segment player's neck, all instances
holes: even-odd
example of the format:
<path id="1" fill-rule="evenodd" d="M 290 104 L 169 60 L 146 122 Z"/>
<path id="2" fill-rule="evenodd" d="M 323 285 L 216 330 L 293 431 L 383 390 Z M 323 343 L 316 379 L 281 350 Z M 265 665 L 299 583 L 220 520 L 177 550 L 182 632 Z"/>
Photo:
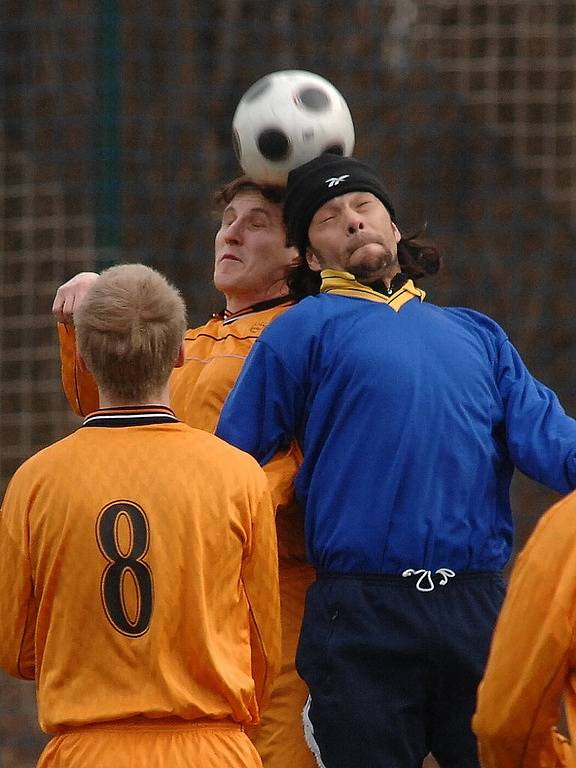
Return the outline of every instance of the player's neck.
<path id="1" fill-rule="evenodd" d="M 285 284 L 282 288 L 275 291 L 240 295 L 225 295 L 226 301 L 226 311 L 231 314 L 235 314 L 248 309 L 262 302 L 269 301 L 286 296 L 288 296 L 289 290 Z"/>
<path id="2" fill-rule="evenodd" d="M 130 407 L 131 406 L 137 407 L 154 405 L 153 406 L 162 405 L 160 406 L 170 407 L 169 387 L 168 385 L 163 388 L 153 393 L 146 399 L 137 401 L 127 400 L 122 399 L 109 394 L 99 388 L 99 398 L 100 408 Z"/>

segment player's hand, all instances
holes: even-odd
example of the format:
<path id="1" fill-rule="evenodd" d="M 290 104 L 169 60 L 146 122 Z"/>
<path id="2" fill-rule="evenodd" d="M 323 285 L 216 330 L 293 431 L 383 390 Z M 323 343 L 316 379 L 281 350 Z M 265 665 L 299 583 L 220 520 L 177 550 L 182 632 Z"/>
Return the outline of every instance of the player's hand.
<path id="1" fill-rule="evenodd" d="M 59 287 L 56 293 L 52 308 L 52 312 L 58 321 L 73 325 L 74 319 L 74 313 L 82 303 L 86 294 L 95 281 L 99 277 L 98 273 L 92 272 L 81 272 L 76 275 Z"/>

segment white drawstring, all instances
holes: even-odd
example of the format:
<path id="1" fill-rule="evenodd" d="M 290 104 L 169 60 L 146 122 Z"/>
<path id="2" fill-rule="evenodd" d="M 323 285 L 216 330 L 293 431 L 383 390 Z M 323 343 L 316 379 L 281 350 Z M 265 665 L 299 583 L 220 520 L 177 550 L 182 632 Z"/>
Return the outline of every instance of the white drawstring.
<path id="1" fill-rule="evenodd" d="M 423 592 L 429 592 L 435 590 L 435 584 L 432 577 L 432 572 L 429 570 L 421 569 L 417 570 L 411 569 L 405 569 L 402 574 L 403 577 L 408 577 L 414 575 L 419 577 L 416 583 L 416 590 Z M 434 574 L 440 574 L 439 586 L 447 585 L 448 579 L 455 576 L 455 572 L 447 568 L 441 568 L 434 571 Z"/>

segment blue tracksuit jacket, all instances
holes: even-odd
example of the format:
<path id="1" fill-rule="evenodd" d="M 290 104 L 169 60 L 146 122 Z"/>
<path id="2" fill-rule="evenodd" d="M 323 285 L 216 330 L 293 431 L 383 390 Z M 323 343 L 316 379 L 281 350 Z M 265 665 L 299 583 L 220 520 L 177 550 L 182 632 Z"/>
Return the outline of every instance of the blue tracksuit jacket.
<path id="1" fill-rule="evenodd" d="M 304 300 L 272 323 L 258 339 L 221 414 L 217 434 L 266 463 L 279 448 L 287 446 L 295 435 L 305 456 L 295 484 L 297 496 L 304 507 L 308 558 L 316 568 L 337 572 L 398 574 L 409 568 L 434 570 L 447 567 L 457 572 L 501 570 L 506 563 L 513 547 L 509 487 L 514 465 L 529 476 L 563 493 L 576 486 L 576 421 L 566 415 L 553 392 L 532 377 L 502 329 L 488 317 L 472 310 L 438 307 L 413 298 L 396 311 L 386 304 L 340 295 L 321 294 Z"/>

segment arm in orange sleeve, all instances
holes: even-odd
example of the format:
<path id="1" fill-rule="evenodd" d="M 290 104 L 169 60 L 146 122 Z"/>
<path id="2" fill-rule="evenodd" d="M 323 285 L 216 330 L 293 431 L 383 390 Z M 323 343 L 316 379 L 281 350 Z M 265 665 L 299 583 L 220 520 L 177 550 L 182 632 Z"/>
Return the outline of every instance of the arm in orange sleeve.
<path id="1" fill-rule="evenodd" d="M 472 723 L 478 739 L 481 763 L 484 768 L 554 768 L 573 765 L 565 742 L 556 731 L 564 689 L 573 673 L 576 659 L 574 633 L 576 625 L 576 495 L 573 494 L 554 506 L 541 520 L 515 564 L 508 593 L 498 621 L 484 678 L 479 688 L 477 710 Z"/>
<path id="2" fill-rule="evenodd" d="M 34 600 L 30 558 L 28 552 L 27 508 L 26 487 L 18 477 L 18 472 L 8 488 L 0 513 L 0 668 L 12 676 L 25 679 L 35 679 L 35 665 L 34 638 L 36 619 L 36 608 Z"/>
<path id="3" fill-rule="evenodd" d="M 303 460 L 301 449 L 294 440 L 287 450 L 280 451 L 263 467 L 267 477 L 275 509 L 288 508 L 294 504 L 294 478 Z"/>
<path id="4" fill-rule="evenodd" d="M 61 363 L 61 373 L 63 388 L 69 404 L 74 412 L 80 416 L 84 416 L 99 408 L 99 397 L 96 383 L 91 373 L 78 365 L 74 325 L 58 322 L 58 329 Z"/>
<path id="5" fill-rule="evenodd" d="M 304 512 L 295 500 L 294 485 L 294 479 L 302 461 L 302 452 L 295 440 L 288 449 L 277 453 L 264 467 L 268 480 L 276 515 L 276 523 L 280 568 L 281 572 L 286 565 L 306 564 L 306 555 L 304 521 Z"/>
<path id="6" fill-rule="evenodd" d="M 250 610 L 250 627 L 252 658 L 252 673 L 255 683 L 256 698 L 261 712 L 271 692 L 272 685 L 280 667 L 281 651 L 281 641 L 277 546 L 274 511 L 264 474 L 259 471 L 260 482 L 258 486 L 257 495 L 252 507 L 252 534 L 248 552 L 242 567 L 242 578 Z"/>

